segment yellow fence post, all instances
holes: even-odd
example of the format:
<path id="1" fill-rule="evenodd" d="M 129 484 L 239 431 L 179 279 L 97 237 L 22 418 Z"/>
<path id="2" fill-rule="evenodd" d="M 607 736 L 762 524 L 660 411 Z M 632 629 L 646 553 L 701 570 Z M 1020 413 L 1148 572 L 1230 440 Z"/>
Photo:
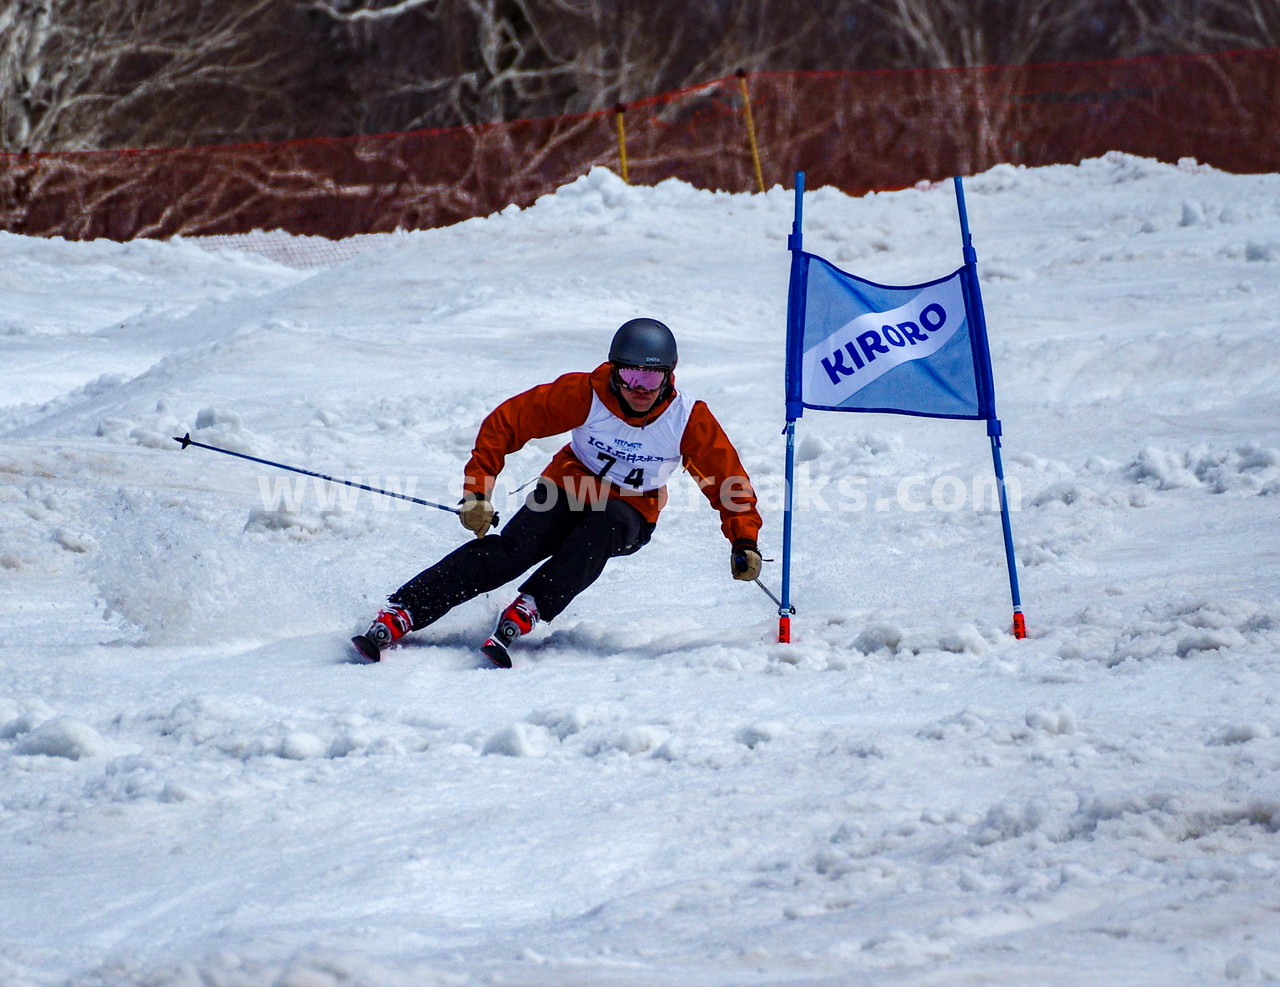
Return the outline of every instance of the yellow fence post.
<path id="1" fill-rule="evenodd" d="M 626 108 L 623 103 L 617 103 L 614 109 L 619 149 L 619 154 L 621 177 L 625 184 L 629 184 L 629 174 L 626 144 L 625 124 L 624 119 Z"/>
<path id="2" fill-rule="evenodd" d="M 743 99 L 750 146 L 758 191 L 763 193 L 765 189 L 751 104 L 747 83 L 747 74 L 745 70 L 739 69 L 736 74 L 738 79 Z"/>

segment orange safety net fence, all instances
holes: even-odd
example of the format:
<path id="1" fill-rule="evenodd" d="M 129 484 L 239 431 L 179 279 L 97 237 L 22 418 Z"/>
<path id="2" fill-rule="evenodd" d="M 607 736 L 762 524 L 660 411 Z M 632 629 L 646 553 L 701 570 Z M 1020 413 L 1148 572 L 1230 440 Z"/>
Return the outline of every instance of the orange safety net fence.
<path id="1" fill-rule="evenodd" d="M 620 122 L 615 111 L 442 130 L 347 138 L 177 149 L 0 155 L 0 228 L 19 233 L 80 239 L 219 235 L 271 229 L 330 238 L 442 226 L 536 199 L 601 164 L 620 172 L 624 155 L 631 183 L 652 184 L 673 176 L 702 188 L 737 191 L 790 182 L 793 171 L 805 170 L 810 188 L 828 184 L 855 194 L 979 172 L 1000 163 L 1039 165 L 1076 162 L 1115 150 L 1171 161 L 1189 157 L 1224 170 L 1245 173 L 1280 172 L 1280 48 L 1170 58 L 940 70 L 758 74 L 714 80 L 704 85 L 631 103 Z"/>

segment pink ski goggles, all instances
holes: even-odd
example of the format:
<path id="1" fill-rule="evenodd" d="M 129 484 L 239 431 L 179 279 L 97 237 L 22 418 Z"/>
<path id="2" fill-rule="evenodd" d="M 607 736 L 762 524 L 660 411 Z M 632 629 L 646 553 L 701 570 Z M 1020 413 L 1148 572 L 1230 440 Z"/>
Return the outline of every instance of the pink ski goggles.
<path id="1" fill-rule="evenodd" d="M 620 386 L 628 390 L 642 392 L 649 392 L 657 390 L 666 380 L 667 373 L 666 369 L 648 369 L 632 367 L 621 367 L 617 369 Z"/>

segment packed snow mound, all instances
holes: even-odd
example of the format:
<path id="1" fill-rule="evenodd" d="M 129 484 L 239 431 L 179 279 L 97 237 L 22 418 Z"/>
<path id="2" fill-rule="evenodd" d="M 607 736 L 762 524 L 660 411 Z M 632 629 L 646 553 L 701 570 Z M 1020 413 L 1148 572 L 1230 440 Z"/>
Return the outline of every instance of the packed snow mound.
<path id="1" fill-rule="evenodd" d="M 73 243 L 0 235 L 7 290 L 0 301 L 0 671 L 0 870 L 0 981 L 8 987 L 57 985 L 699 985 L 1206 984 L 1280 979 L 1275 879 L 1280 863 L 1280 596 L 1274 531 L 1280 495 L 1280 382 L 1273 345 L 1280 298 L 1280 180 L 1114 154 L 1074 166 L 994 168 L 965 182 L 992 343 L 1015 544 L 1031 638 L 1014 640 L 988 439 L 976 423 L 810 413 L 798 422 L 793 645 L 776 644 L 777 606 L 731 576 L 718 520 L 688 476 L 679 476 L 650 546 L 611 565 L 559 618 L 520 642 L 511 671 L 490 669 L 476 651 L 515 585 L 463 605 L 367 667 L 346 644 L 388 594 L 467 536 L 446 513 L 175 443 L 176 437 L 450 505 L 482 417 L 510 394 L 603 361 L 613 329 L 635 315 L 662 318 L 680 338 L 679 388 L 706 400 L 739 449 L 761 497 L 765 558 L 781 554 L 783 345 L 793 193 L 725 194 L 673 181 L 640 188 L 600 168 L 531 205 L 443 229 L 362 238 L 344 250 L 274 232 L 202 242 Z M 872 281 L 918 284 L 962 263 L 954 199 L 948 183 L 855 198 L 826 187 L 806 193 L 805 247 Z M 505 518 L 565 438 L 553 435 L 509 457 L 496 497 Z"/>

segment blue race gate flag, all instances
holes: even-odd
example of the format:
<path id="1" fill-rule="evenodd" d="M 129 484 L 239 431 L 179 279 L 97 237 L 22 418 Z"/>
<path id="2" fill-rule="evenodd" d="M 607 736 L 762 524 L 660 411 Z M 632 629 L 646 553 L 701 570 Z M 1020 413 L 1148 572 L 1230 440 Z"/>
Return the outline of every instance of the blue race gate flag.
<path id="1" fill-rule="evenodd" d="M 986 421 L 1000 501 L 1002 525 L 1013 606 L 1013 633 L 1018 638 L 1026 637 L 1000 449 L 1002 426 L 996 415 L 994 387 L 985 319 L 961 178 L 954 179 L 965 265 L 946 277 L 920 284 L 904 286 L 881 285 L 842 271 L 824 259 L 804 251 L 802 231 L 804 175 L 797 172 L 793 229 L 788 245 L 792 255 L 788 305 L 786 369 L 786 501 L 784 510 L 782 598 L 779 602 L 779 642 L 790 642 L 792 528 L 796 422 L 806 410 L 872 412 Z"/>
<path id="2" fill-rule="evenodd" d="M 995 418 L 984 345 L 974 345 L 979 320 L 970 317 L 966 302 L 965 267 L 937 281 L 911 286 L 885 286 L 848 274 L 816 255 L 802 254 L 800 260 L 803 300 L 789 373 L 797 373 L 800 404 L 805 408 L 835 411 L 882 412 L 946 418 L 985 419 Z"/>

